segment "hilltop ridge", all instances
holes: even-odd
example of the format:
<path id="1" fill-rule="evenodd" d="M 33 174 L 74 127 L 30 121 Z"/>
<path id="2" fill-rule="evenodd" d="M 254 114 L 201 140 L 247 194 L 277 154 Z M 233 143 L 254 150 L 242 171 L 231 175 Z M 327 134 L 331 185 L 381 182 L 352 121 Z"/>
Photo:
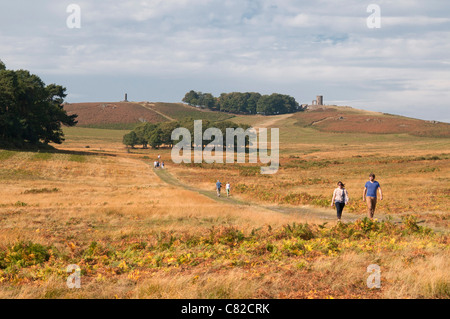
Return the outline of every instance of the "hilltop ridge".
<path id="1" fill-rule="evenodd" d="M 147 102 L 92 102 L 90 103 L 66 103 L 64 107 L 69 114 L 78 114 L 78 126 L 84 127 L 130 129 L 142 122 L 157 123 L 175 120 L 181 120 L 189 118 L 216 121 L 232 120 L 238 122 L 248 122 L 255 126 L 262 125 L 266 127 L 272 122 L 279 124 L 281 122 L 268 120 L 270 118 L 276 118 L 280 115 L 240 115 L 204 109 L 181 103 Z M 306 127 L 311 127 L 324 132 L 391 134 L 409 134 L 428 137 L 450 137 L 450 124 L 436 121 L 428 121 L 397 115 L 359 109 L 349 106 L 325 105 L 309 105 L 305 111 L 287 114 L 282 119 L 295 119 L 295 126 Z"/>

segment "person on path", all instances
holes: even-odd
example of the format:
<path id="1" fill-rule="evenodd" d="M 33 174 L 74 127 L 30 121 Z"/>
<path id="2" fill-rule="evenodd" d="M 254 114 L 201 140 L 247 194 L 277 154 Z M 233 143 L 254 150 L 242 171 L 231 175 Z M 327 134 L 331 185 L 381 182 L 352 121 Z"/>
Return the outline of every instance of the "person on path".
<path id="1" fill-rule="evenodd" d="M 221 186 L 221 182 L 218 180 L 217 179 L 216 188 L 217 192 L 217 196 L 220 197 Z"/>
<path id="2" fill-rule="evenodd" d="M 380 196 L 380 200 L 383 200 L 382 190 L 380 185 L 378 181 L 375 181 L 375 174 L 371 173 L 370 173 L 369 177 L 369 181 L 366 182 L 363 193 L 363 201 L 365 201 L 367 205 L 367 212 L 368 218 L 373 219 L 377 202 L 377 189 L 379 192 Z"/>
<path id="3" fill-rule="evenodd" d="M 228 196 L 229 198 L 230 194 L 231 186 L 229 182 L 227 182 L 226 187 L 227 198 Z"/>
<path id="4" fill-rule="evenodd" d="M 337 219 L 338 223 L 341 221 L 342 213 L 345 206 L 348 203 L 349 199 L 348 193 L 346 189 L 345 190 L 345 186 L 340 180 L 337 184 L 338 186 L 339 187 L 334 190 L 333 195 L 331 202 L 331 207 L 335 206 L 337 211 Z"/>

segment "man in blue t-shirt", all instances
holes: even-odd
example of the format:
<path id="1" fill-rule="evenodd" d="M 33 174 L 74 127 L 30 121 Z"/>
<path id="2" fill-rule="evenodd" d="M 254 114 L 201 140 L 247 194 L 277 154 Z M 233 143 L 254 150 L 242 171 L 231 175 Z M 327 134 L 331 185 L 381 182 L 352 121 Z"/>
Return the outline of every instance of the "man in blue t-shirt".
<path id="1" fill-rule="evenodd" d="M 221 186 L 221 182 L 218 180 L 216 184 L 217 196 L 220 197 Z"/>
<path id="2" fill-rule="evenodd" d="M 369 180 L 370 181 L 366 182 L 363 194 L 363 201 L 366 201 L 368 209 L 368 218 L 373 219 L 377 201 L 377 190 L 379 190 L 380 198 L 381 201 L 383 198 L 382 192 L 380 184 L 376 181 L 375 180 L 375 174 L 371 173 L 369 176 Z"/>

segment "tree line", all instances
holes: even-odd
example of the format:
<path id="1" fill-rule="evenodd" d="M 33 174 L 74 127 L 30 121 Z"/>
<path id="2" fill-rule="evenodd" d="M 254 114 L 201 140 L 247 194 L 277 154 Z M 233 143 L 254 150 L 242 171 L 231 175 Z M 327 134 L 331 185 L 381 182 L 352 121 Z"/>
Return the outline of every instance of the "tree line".
<path id="1" fill-rule="evenodd" d="M 304 110 L 292 96 L 275 93 L 268 95 L 261 95 L 260 93 L 252 92 L 247 92 L 243 93 L 239 92 L 225 93 L 221 93 L 219 97 L 215 97 L 210 93 L 203 93 L 192 90 L 186 94 L 182 100 L 182 101 L 190 105 L 218 111 L 240 114 L 259 114 L 270 115 L 290 113 Z"/>
<path id="2" fill-rule="evenodd" d="M 136 145 L 142 145 L 143 148 L 148 148 L 149 146 L 153 148 L 169 147 L 173 147 L 174 141 L 172 141 L 172 132 L 177 128 L 182 127 L 188 129 L 191 135 L 191 145 L 194 144 L 194 119 L 185 119 L 187 120 L 180 121 L 164 122 L 156 124 L 150 123 L 144 123 L 138 126 L 133 130 L 123 136 L 123 144 L 134 149 Z M 204 136 L 204 132 L 209 128 L 217 128 L 221 131 L 223 138 L 223 142 L 222 144 L 225 148 L 226 142 L 226 128 L 232 128 L 234 129 L 241 128 L 246 131 L 250 126 L 246 124 L 239 124 L 229 121 L 215 122 L 206 120 L 202 120 L 202 136 Z M 207 140 L 203 139 L 203 148 L 215 139 Z M 246 139 L 246 145 L 248 145 L 248 136 Z"/>
<path id="3" fill-rule="evenodd" d="M 45 85 L 43 81 L 36 75 L 32 74 L 26 70 L 8 70 L 3 62 L 0 61 L 0 145 L 6 147 L 22 147 L 28 145 L 36 145 L 47 144 L 51 142 L 59 144 L 64 141 L 64 134 L 60 125 L 73 126 L 77 123 L 76 119 L 77 115 L 68 115 L 63 108 L 66 88 L 55 84 Z"/>

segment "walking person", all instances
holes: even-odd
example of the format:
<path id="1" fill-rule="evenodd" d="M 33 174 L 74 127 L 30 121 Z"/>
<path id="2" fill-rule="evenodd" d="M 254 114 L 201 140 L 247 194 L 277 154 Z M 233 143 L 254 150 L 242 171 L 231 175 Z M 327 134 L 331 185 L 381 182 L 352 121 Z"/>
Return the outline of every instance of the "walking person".
<path id="1" fill-rule="evenodd" d="M 349 199 L 348 193 L 346 189 L 345 190 L 345 186 L 340 180 L 337 184 L 338 188 L 334 189 L 333 196 L 331 202 L 331 207 L 335 206 L 337 211 L 337 219 L 338 223 L 341 222 L 342 213 L 345 206 L 348 203 Z"/>
<path id="2" fill-rule="evenodd" d="M 227 182 L 226 187 L 227 198 L 228 196 L 229 198 L 230 194 L 231 186 L 229 182 Z"/>
<path id="3" fill-rule="evenodd" d="M 165 165 L 163 161 L 161 164 L 161 168 L 164 169 Z"/>
<path id="4" fill-rule="evenodd" d="M 373 219 L 377 202 L 377 190 L 379 191 L 380 199 L 381 200 L 383 199 L 382 190 L 380 185 L 378 181 L 375 181 L 375 174 L 371 173 L 370 173 L 369 177 L 369 181 L 366 182 L 363 193 L 363 201 L 365 201 L 367 205 L 367 210 L 368 218 Z"/>
<path id="5" fill-rule="evenodd" d="M 217 179 L 216 188 L 217 192 L 217 196 L 220 197 L 221 186 L 221 182 L 218 180 Z"/>

